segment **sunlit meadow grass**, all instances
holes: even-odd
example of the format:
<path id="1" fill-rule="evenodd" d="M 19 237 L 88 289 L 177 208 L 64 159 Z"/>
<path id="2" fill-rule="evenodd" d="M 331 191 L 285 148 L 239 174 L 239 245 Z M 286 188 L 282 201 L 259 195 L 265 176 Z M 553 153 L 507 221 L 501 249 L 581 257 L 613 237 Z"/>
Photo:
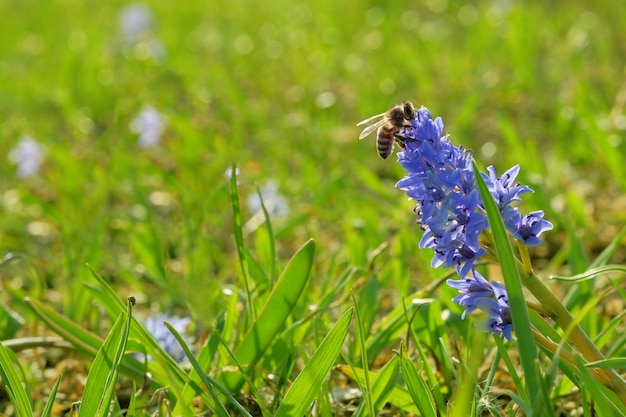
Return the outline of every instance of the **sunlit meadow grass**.
<path id="1" fill-rule="evenodd" d="M 530 415 L 536 399 L 528 399 L 517 345 L 476 330 L 474 316 L 461 320 L 462 309 L 451 301 L 457 292 L 442 284 L 454 271 L 430 268 L 430 252 L 418 248 L 421 233 L 405 195 L 393 185 L 404 175 L 394 156 L 382 161 L 376 154 L 373 137 L 359 143 L 357 122 L 407 99 L 443 117 L 455 143 L 471 148 L 481 169 L 493 164 L 500 172 L 520 163 L 520 181 L 536 191 L 524 197 L 524 212 L 542 209 L 555 227 L 530 254 L 536 271 L 607 357 L 624 358 L 623 277 L 615 273 L 576 283 L 550 281 L 549 275 L 574 275 L 601 264 L 625 262 L 621 231 L 626 217 L 625 188 L 626 10 L 620 2 L 414 2 L 146 2 L 139 9 L 150 13 L 138 35 L 121 29 L 120 16 L 129 2 L 41 1 L 1 2 L 0 67 L 0 280 L 0 317 L 2 378 L 0 411 L 7 415 L 71 415 L 81 400 L 80 416 L 107 415 L 113 397 L 113 414 L 128 408 L 128 415 L 412 415 Z M 544 407 L 533 415 L 620 415 L 607 404 L 593 403 L 603 389 L 571 366 L 555 366 L 548 351 L 539 351 Z M 194 319 L 181 338 L 189 357 L 180 367 L 165 350 L 175 340 L 155 339 L 140 323 L 159 313 Z M 19 176 L 14 149 L 27 136 L 41 145 L 41 164 L 35 175 Z M 160 113 L 163 130 L 150 119 L 158 141 L 144 147 L 132 122 L 148 107 Z M 489 268 L 490 279 L 497 279 L 499 268 Z M 540 331 L 553 335 L 548 323 Z"/>

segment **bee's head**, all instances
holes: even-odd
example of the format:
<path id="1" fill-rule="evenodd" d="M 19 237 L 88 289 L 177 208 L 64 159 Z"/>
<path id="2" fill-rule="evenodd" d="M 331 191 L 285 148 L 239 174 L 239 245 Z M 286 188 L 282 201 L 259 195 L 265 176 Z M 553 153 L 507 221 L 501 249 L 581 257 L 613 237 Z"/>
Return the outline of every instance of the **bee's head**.
<path id="1" fill-rule="evenodd" d="M 404 118 L 410 120 L 414 119 L 415 117 L 415 110 L 411 102 L 405 102 L 403 106 Z"/>

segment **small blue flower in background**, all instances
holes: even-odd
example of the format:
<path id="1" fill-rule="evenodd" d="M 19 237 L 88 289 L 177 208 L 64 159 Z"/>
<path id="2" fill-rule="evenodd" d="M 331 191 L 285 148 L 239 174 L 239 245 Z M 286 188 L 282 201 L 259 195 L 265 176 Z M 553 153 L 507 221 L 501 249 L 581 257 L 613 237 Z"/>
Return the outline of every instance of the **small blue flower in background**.
<path id="1" fill-rule="evenodd" d="M 415 209 L 418 223 L 424 232 L 419 247 L 432 249 L 435 254 L 431 262 L 433 266 L 455 267 L 461 280 L 447 280 L 449 286 L 458 290 L 459 294 L 452 301 L 466 308 L 461 317 L 479 309 L 488 315 L 488 320 L 479 325 L 486 330 L 511 339 L 512 324 L 506 289 L 502 283 L 488 281 L 475 270 L 476 262 L 488 252 L 481 242 L 481 236 L 489 227 L 484 208 L 475 182 L 472 153 L 452 144 L 448 139 L 449 135 L 443 133 L 444 124 L 440 117 L 433 119 L 427 108 L 421 107 L 407 126 L 403 127 L 397 137 L 405 149 L 398 153 L 398 161 L 408 174 L 395 185 L 417 202 Z M 500 210 L 507 229 L 513 237 L 529 247 L 541 243 L 539 235 L 545 231 L 552 229 L 552 224 L 543 218 L 543 211 L 537 211 L 522 216 L 513 204 L 521 201 L 520 195 L 532 192 L 530 188 L 515 182 L 520 169 L 517 164 L 498 178 L 495 168 L 488 167 L 488 174 L 481 173 Z"/>
<path id="2" fill-rule="evenodd" d="M 268 213 L 272 219 L 278 219 L 287 217 L 289 213 L 288 199 L 278 191 L 278 184 L 273 180 L 269 180 L 259 191 L 249 195 L 246 200 L 247 205 L 249 209 L 254 215 L 244 224 L 243 228 L 244 236 L 253 232 L 265 222 L 265 213 L 263 212 L 261 203 L 263 203 Z M 260 191 L 261 197 L 259 196 Z"/>
<path id="3" fill-rule="evenodd" d="M 155 34 L 155 27 L 153 15 L 151 8 L 147 5 L 143 3 L 132 3 L 123 7 L 118 14 L 118 22 L 124 46 L 129 47 L 135 57 L 141 59 L 150 58 L 156 61 L 162 61 L 166 56 L 166 50 L 163 44 Z"/>
<path id="4" fill-rule="evenodd" d="M 119 25 L 122 36 L 128 42 L 136 42 L 143 36 L 153 30 L 153 25 L 154 25 L 152 12 L 148 5 L 141 3 L 132 3 L 123 7 L 120 11 L 118 17 Z"/>
<path id="5" fill-rule="evenodd" d="M 165 126 L 164 118 L 157 110 L 150 106 L 145 106 L 137 116 L 130 123 L 129 127 L 132 132 L 138 135 L 138 145 L 142 148 L 158 144 L 160 141 L 162 133 L 164 132 Z"/>
<path id="6" fill-rule="evenodd" d="M 172 333 L 167 328 L 164 324 L 165 320 L 173 326 L 181 335 L 185 340 L 187 344 L 193 344 L 193 339 L 189 333 L 189 327 L 191 323 L 191 319 L 186 317 L 182 318 L 160 314 L 148 317 L 144 322 L 146 329 L 150 332 L 161 347 L 178 363 L 182 363 L 188 360 L 182 348 Z"/>
<path id="7" fill-rule="evenodd" d="M 38 174 L 41 165 L 44 159 L 44 155 L 42 147 L 35 139 L 29 136 L 23 136 L 18 143 L 10 152 L 8 156 L 9 160 L 17 165 L 17 169 L 16 173 L 18 177 L 25 177 Z"/>
<path id="8" fill-rule="evenodd" d="M 265 185 L 260 188 L 260 192 L 263 200 L 263 203 L 269 214 L 278 218 L 286 217 L 289 212 L 288 199 L 278 191 L 278 184 L 273 180 L 269 180 Z M 248 196 L 246 201 L 247 205 L 251 212 L 256 213 L 260 212 L 262 208 L 261 205 L 261 199 L 257 192 Z"/>

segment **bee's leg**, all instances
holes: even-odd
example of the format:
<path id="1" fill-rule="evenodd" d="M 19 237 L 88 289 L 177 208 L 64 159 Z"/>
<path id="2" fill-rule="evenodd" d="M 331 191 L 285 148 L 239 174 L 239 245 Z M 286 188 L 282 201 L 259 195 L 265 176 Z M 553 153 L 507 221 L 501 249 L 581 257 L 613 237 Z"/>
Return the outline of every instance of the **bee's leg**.
<path id="1" fill-rule="evenodd" d="M 402 149 L 406 149 L 406 142 L 418 142 L 417 140 L 409 137 L 404 136 L 400 135 L 402 134 L 394 133 L 394 135 L 396 142 Z"/>

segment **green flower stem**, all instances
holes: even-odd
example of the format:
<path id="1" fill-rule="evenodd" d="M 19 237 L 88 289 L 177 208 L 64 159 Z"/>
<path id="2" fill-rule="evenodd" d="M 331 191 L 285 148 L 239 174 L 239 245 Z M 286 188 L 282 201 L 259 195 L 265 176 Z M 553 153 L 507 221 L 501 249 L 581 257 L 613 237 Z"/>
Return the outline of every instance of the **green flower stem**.
<path id="1" fill-rule="evenodd" d="M 573 317 L 558 299 L 545 285 L 537 276 L 532 273 L 529 274 L 525 273 L 522 280 L 527 289 L 534 295 L 539 302 L 543 305 L 544 309 L 563 331 L 570 331 L 570 336 L 569 341 L 583 356 L 586 360 L 591 362 L 605 360 L 604 356 L 585 333 L 578 323 L 575 323 Z M 594 377 L 605 386 L 615 392 L 622 402 L 626 405 L 626 383 L 613 369 L 604 369 L 600 368 L 595 370 Z"/>
<path id="2" fill-rule="evenodd" d="M 524 271 L 529 275 L 533 274 L 533 269 L 528 250 L 528 247 L 519 241 L 516 241 L 522 262 L 523 268 Z"/>
<path id="3" fill-rule="evenodd" d="M 559 350 L 559 346 L 551 340 L 547 338 L 541 333 L 537 329 L 533 329 L 533 333 L 535 341 L 538 345 L 556 355 L 558 353 L 560 358 L 564 360 L 574 367 L 578 367 L 575 359 L 571 353 L 564 349 Z"/>

